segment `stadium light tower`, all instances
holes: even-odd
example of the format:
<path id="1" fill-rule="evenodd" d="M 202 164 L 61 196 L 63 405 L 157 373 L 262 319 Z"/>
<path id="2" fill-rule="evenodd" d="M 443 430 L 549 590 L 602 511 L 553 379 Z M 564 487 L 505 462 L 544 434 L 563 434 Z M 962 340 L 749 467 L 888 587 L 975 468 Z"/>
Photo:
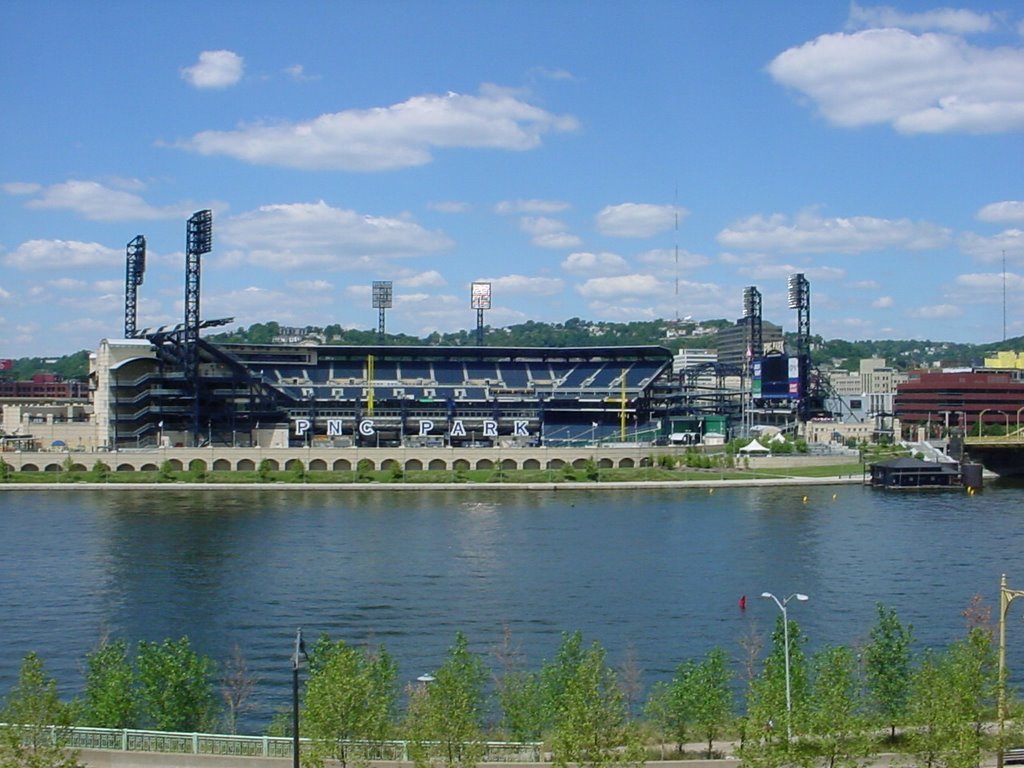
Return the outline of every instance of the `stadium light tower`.
<path id="1" fill-rule="evenodd" d="M 194 213 L 187 221 L 184 334 L 185 348 L 185 375 L 191 386 L 193 402 L 193 440 L 196 441 L 201 432 L 201 428 L 199 408 L 198 347 L 200 324 L 200 256 L 212 251 L 212 210 L 206 209 Z"/>
<path id="2" fill-rule="evenodd" d="M 145 268 L 146 242 L 144 235 L 138 235 L 126 245 L 125 313 L 124 338 L 133 338 L 136 332 L 137 310 L 137 289 L 143 282 Z"/>
<path id="3" fill-rule="evenodd" d="M 483 346 L 484 340 L 484 311 L 491 309 L 491 283 L 487 282 L 473 282 L 471 285 L 471 307 L 477 311 L 477 319 L 476 340 L 478 346 Z"/>
<path id="4" fill-rule="evenodd" d="M 762 297 L 760 291 L 754 286 L 744 287 L 743 296 L 744 317 L 748 324 L 748 347 L 747 354 L 749 360 L 763 355 L 762 316 Z"/>
<path id="5" fill-rule="evenodd" d="M 378 342 L 383 343 L 385 336 L 385 310 L 393 306 L 393 287 L 391 281 L 373 281 L 372 286 L 372 303 L 373 307 L 379 310 L 378 325 Z"/>
<path id="6" fill-rule="evenodd" d="M 798 354 L 804 355 L 809 352 L 810 326 L 810 290 L 809 283 L 802 273 L 798 273 L 788 276 L 788 292 L 789 308 L 797 310 L 798 314 L 798 325 L 797 329 L 798 341 Z"/>

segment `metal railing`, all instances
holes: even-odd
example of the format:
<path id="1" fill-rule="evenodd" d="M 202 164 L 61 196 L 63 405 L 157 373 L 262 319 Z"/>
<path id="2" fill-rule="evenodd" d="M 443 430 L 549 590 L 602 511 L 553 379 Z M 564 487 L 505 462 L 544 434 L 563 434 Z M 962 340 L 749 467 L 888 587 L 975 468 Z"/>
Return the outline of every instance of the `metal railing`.
<path id="1" fill-rule="evenodd" d="M 73 727 L 68 730 L 68 748 L 138 752 L 249 757 L 292 757 L 292 737 L 256 736 L 172 732 L 84 727 Z M 480 761 L 487 763 L 502 763 L 543 762 L 542 742 L 485 742 L 481 744 L 483 755 Z M 359 741 L 345 741 L 345 748 L 352 760 L 389 761 L 409 762 L 410 746 L 416 746 L 407 741 L 391 740 L 381 742 Z M 303 748 L 308 749 L 311 743 L 309 739 L 300 739 Z M 424 744 L 430 753 L 433 747 L 440 749 L 442 745 Z"/>

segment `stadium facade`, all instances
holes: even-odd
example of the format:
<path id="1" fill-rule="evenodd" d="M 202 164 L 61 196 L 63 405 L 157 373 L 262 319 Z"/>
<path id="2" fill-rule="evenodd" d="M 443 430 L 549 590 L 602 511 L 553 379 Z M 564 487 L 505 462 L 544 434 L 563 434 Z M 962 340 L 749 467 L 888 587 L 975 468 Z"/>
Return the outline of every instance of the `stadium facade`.
<path id="1" fill-rule="evenodd" d="M 358 346 L 319 344 L 219 344 L 199 338 L 192 357 L 180 326 L 128 339 L 104 340 L 93 358 L 91 380 L 99 442 L 113 449 L 151 446 L 378 447 L 558 446 L 584 442 L 656 442 L 685 422 L 695 432 L 709 410 L 733 410 L 733 404 L 720 400 L 714 405 L 681 402 L 672 373 L 672 351 L 658 346 L 542 348 L 500 347 Z"/>

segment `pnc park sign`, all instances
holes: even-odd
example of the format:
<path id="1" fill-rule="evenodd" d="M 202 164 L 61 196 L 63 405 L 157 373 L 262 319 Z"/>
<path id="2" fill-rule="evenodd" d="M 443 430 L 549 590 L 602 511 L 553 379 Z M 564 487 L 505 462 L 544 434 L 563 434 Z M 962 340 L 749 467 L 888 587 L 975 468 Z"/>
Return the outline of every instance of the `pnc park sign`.
<path id="1" fill-rule="evenodd" d="M 427 436 L 435 433 L 435 428 L 447 426 L 447 422 L 436 422 L 432 419 L 417 419 L 417 430 L 413 433 L 422 436 Z M 373 418 L 366 418 L 358 421 L 355 428 L 361 436 L 371 437 L 377 434 L 378 427 Z M 313 420 L 306 418 L 295 418 L 293 422 L 294 435 L 301 437 L 310 433 L 313 428 Z M 486 419 L 479 423 L 483 437 L 498 437 L 498 421 L 491 419 Z M 343 436 L 344 419 L 326 419 L 327 436 Z M 463 419 L 455 419 L 451 423 L 449 435 L 453 437 L 466 437 L 469 433 Z M 513 420 L 511 435 L 517 437 L 529 437 L 528 420 Z"/>

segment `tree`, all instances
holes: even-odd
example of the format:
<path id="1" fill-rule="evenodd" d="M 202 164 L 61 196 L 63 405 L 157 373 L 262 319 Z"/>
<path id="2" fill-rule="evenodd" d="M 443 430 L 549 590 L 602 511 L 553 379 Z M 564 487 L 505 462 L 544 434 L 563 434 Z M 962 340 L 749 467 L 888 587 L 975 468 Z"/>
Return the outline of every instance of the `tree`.
<path id="1" fill-rule="evenodd" d="M 642 745 L 636 730 L 630 722 L 624 698 L 614 671 L 605 664 L 605 651 L 595 642 L 582 656 L 573 676 L 567 682 L 551 738 L 554 766 L 564 767 L 572 763 L 600 768 L 604 766 L 638 765 L 643 762 Z"/>
<path id="2" fill-rule="evenodd" d="M 137 661 L 141 708 L 147 723 L 158 730 L 184 732 L 203 731 L 214 723 L 214 694 L 211 679 L 214 665 L 210 658 L 196 654 L 186 636 L 177 641 L 167 640 L 160 643 L 141 641 L 138 648 Z"/>
<path id="3" fill-rule="evenodd" d="M 384 649 L 373 652 L 356 649 L 339 640 L 333 643 L 323 637 L 314 649 L 314 659 L 321 657 L 311 669 L 305 692 L 303 712 L 305 733 L 314 741 L 309 758 L 310 764 L 321 768 L 329 758 L 345 766 L 353 759 L 361 763 L 369 762 L 367 755 L 353 755 L 349 742 L 356 740 L 378 743 L 387 738 L 397 694 L 397 666 Z"/>
<path id="4" fill-rule="evenodd" d="M 720 735 L 732 717 L 733 704 L 731 686 L 731 675 L 728 668 L 726 652 L 719 647 L 708 652 L 704 660 L 693 668 L 687 683 L 690 690 L 689 697 L 693 704 L 692 714 L 695 727 L 706 741 L 708 759 L 712 758 L 714 740 Z"/>
<path id="5" fill-rule="evenodd" d="M 5 700 L 2 715 L 4 725 L 0 726 L 0 764 L 5 768 L 76 768 L 80 765 L 77 751 L 68 749 L 71 734 L 72 708 L 59 700 L 56 681 L 46 676 L 43 663 L 34 652 L 24 658 L 17 683 Z"/>
<path id="6" fill-rule="evenodd" d="M 911 649 L 913 642 L 912 626 L 903 626 L 899 621 L 894 610 L 889 610 L 881 603 L 877 603 L 877 621 L 870 633 L 871 642 L 864 649 L 867 683 L 872 709 L 882 723 L 889 726 L 891 739 L 895 738 L 897 724 L 906 719 L 912 672 Z"/>
<path id="7" fill-rule="evenodd" d="M 857 767 L 871 750 L 866 721 L 861 711 L 855 657 L 849 649 L 841 647 L 825 647 L 812 658 L 812 683 L 807 704 L 806 720 L 807 724 L 806 735 L 800 745 L 812 748 L 816 757 L 823 757 L 826 768 L 841 766 Z"/>
<path id="8" fill-rule="evenodd" d="M 539 739 L 543 733 L 544 721 L 543 688 L 539 672 L 525 670 L 520 650 L 512 643 L 510 627 L 504 625 L 502 643 L 495 648 L 494 653 L 502 673 L 495 679 L 495 690 L 501 710 L 501 726 L 507 738 L 520 741 Z"/>
<path id="9" fill-rule="evenodd" d="M 450 766 L 474 766 L 484 755 L 482 722 L 484 702 L 484 688 L 487 678 L 487 672 L 483 660 L 469 649 L 467 638 L 459 632 L 444 664 L 436 671 L 434 681 L 411 691 L 407 722 L 411 756 L 418 767 L 432 763 L 431 742 L 438 743 L 442 765 Z"/>
<path id="10" fill-rule="evenodd" d="M 225 664 L 222 672 L 221 683 L 221 696 L 225 706 L 225 723 L 228 733 L 237 734 L 237 723 L 239 714 L 256 708 L 250 700 L 259 679 L 249 672 L 247 663 L 238 644 L 234 645 L 231 656 Z"/>
<path id="11" fill-rule="evenodd" d="M 87 655 L 86 662 L 87 666 L 82 716 L 82 721 L 85 725 L 108 728 L 134 728 L 138 726 L 138 702 L 136 690 L 136 678 L 131 661 L 128 657 L 127 644 L 122 640 L 111 641 L 102 637 L 97 649 Z"/>
<path id="12" fill-rule="evenodd" d="M 787 758 L 789 747 L 786 738 L 788 717 L 786 695 L 784 624 L 780 614 L 772 635 L 772 648 L 764 663 L 761 673 L 752 683 L 748 691 L 745 737 L 741 751 L 743 762 L 755 766 L 772 766 L 781 764 Z M 792 723 L 794 735 L 799 731 L 801 714 L 806 697 L 807 685 L 806 659 L 802 647 L 803 640 L 798 623 L 788 620 L 790 670 L 790 686 L 792 706 Z M 763 738 L 753 738 L 757 733 L 763 734 Z"/>

